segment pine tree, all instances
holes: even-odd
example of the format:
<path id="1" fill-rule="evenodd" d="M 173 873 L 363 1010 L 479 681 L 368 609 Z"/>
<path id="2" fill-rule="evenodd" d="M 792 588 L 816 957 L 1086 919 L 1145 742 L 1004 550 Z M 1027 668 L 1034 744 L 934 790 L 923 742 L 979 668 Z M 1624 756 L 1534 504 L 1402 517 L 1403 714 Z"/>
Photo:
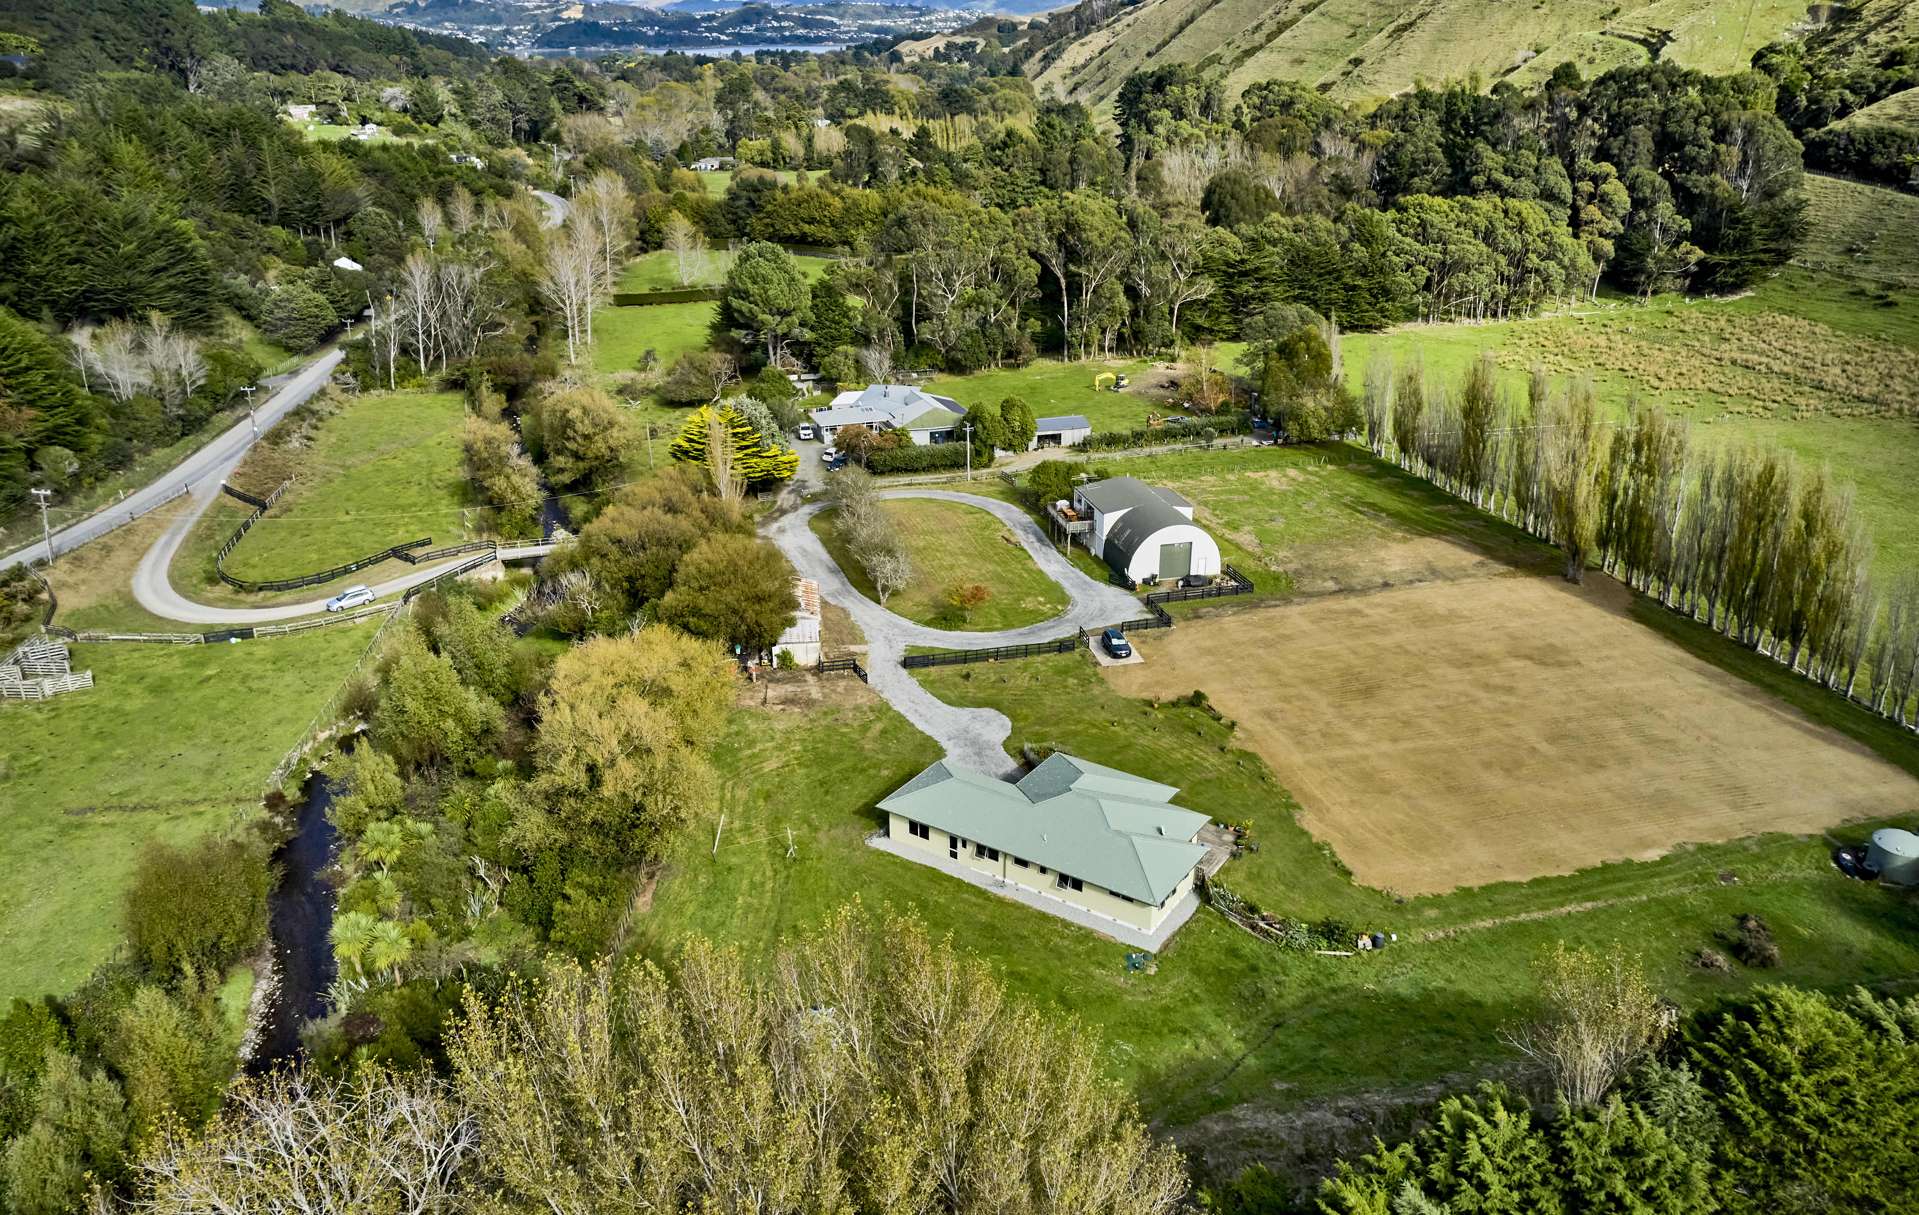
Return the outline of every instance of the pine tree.
<path id="1" fill-rule="evenodd" d="M 743 411 L 728 402 L 719 405 L 702 407 L 693 412 L 669 448 L 669 453 L 675 460 L 708 468 L 710 474 L 729 475 L 750 484 L 790 479 L 798 469 L 798 454 L 755 428 Z M 720 424 L 723 467 L 715 471 L 712 460 L 714 443 L 710 423 L 716 418 Z"/>

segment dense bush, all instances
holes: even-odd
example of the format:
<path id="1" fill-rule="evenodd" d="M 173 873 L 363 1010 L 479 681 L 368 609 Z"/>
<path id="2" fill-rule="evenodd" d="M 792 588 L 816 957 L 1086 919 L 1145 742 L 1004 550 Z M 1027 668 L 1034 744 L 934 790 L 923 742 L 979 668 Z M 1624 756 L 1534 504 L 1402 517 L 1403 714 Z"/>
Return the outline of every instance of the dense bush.
<path id="1" fill-rule="evenodd" d="M 149 843 L 140 856 L 125 901 L 125 925 L 133 955 L 157 975 L 172 977 L 192 971 L 214 972 L 252 948 L 265 935 L 271 875 L 266 844 L 253 836 L 239 835 L 222 838 L 210 838 L 182 847 L 158 841 Z"/>
<path id="2" fill-rule="evenodd" d="M 903 445 L 896 448 L 872 451 L 867 460 L 867 468 L 874 474 L 939 471 L 962 468 L 966 464 L 968 448 L 962 442 L 932 445 Z M 983 467 L 987 462 L 975 457 L 973 463 L 975 468 Z"/>

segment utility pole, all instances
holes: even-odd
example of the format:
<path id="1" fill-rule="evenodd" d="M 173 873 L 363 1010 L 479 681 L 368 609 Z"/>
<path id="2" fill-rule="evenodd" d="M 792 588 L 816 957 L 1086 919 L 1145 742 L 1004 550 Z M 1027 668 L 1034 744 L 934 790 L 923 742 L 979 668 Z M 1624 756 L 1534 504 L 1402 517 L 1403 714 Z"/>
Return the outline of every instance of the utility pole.
<path id="1" fill-rule="evenodd" d="M 970 434 L 974 425 L 967 423 L 962 426 L 966 436 L 966 451 L 965 455 L 966 465 L 965 479 L 970 482 L 971 476 L 971 457 Z"/>
<path id="2" fill-rule="evenodd" d="M 43 527 L 43 536 L 47 550 L 47 559 L 49 567 L 53 565 L 55 556 L 54 548 L 52 544 L 48 519 L 48 507 L 52 490 L 43 488 L 35 488 L 30 491 L 37 501 L 42 515 Z"/>
<path id="3" fill-rule="evenodd" d="M 253 395 L 258 389 L 254 386 L 249 385 L 240 389 L 246 396 L 252 433 L 256 439 L 259 435 L 253 404 Z"/>

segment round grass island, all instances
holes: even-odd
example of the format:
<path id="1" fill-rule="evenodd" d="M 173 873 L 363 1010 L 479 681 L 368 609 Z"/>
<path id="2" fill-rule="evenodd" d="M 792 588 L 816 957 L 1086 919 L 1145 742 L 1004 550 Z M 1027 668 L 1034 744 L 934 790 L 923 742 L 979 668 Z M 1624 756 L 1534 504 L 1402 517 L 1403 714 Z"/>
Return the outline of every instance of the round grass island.
<path id="1" fill-rule="evenodd" d="M 917 623 L 939 628 L 972 631 L 998 631 L 1039 623 L 1063 613 L 1070 605 L 1065 589 L 1040 569 L 1008 526 L 988 511 L 956 502 L 911 498 L 885 500 L 879 505 L 894 522 L 913 564 L 912 582 L 886 600 L 886 609 Z M 809 523 L 855 588 L 877 603 L 880 599 L 870 579 L 836 532 L 836 511 L 828 510 L 815 515 Z M 960 588 L 984 588 L 984 598 L 974 589 L 972 607 L 961 607 Z"/>

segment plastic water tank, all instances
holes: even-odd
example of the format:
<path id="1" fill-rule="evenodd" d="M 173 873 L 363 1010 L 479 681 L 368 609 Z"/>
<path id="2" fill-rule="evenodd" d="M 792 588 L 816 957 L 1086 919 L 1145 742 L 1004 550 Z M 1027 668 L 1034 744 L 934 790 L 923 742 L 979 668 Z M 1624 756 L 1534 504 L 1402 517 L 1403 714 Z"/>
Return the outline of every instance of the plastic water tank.
<path id="1" fill-rule="evenodd" d="M 1891 884 L 1911 886 L 1919 884 L 1919 835 L 1899 828 L 1886 828 L 1874 832 L 1870 838 L 1867 860 L 1869 865 L 1877 869 L 1880 880 Z"/>

